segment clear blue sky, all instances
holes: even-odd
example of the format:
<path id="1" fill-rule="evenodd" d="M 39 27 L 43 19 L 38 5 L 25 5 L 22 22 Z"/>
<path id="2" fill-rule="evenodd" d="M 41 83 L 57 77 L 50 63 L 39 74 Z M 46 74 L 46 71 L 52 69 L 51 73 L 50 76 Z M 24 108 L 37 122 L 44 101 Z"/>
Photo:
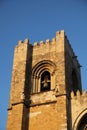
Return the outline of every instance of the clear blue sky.
<path id="1" fill-rule="evenodd" d="M 20 39 L 23 40 L 28 37 L 30 42 L 32 45 L 35 41 L 39 42 L 40 40 L 44 40 L 44 41 L 49 38 L 50 40 L 54 37 L 57 30 L 61 30 L 64 29 L 73 48 L 76 54 L 77 55 L 81 65 L 83 66 L 81 69 L 82 79 L 82 83 L 83 89 L 87 89 L 87 0 L 0 0 L 0 130 L 5 130 L 6 123 L 7 117 L 7 112 L 9 96 L 11 80 L 11 75 L 13 59 L 13 54 L 14 48 L 17 44 Z"/>

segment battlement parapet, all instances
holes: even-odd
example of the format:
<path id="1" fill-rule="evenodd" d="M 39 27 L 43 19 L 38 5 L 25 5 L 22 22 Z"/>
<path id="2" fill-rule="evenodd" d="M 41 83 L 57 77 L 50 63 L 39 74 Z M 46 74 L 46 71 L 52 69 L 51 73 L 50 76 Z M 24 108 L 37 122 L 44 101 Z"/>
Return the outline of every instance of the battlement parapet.
<path id="1" fill-rule="evenodd" d="M 47 38 L 46 42 L 42 41 L 39 42 L 41 43 L 35 42 L 34 43 L 34 47 L 40 46 L 41 44 L 41 46 L 45 44 L 49 44 L 50 42 L 49 38 L 48 40 Z"/>
<path id="2" fill-rule="evenodd" d="M 65 37 L 65 34 L 64 30 L 60 30 L 62 31 L 57 31 L 56 34 L 56 38 L 61 37 Z"/>
<path id="3" fill-rule="evenodd" d="M 34 42 L 34 46 L 38 46 L 39 45 L 38 42 Z"/>
<path id="4" fill-rule="evenodd" d="M 40 46 L 38 47 L 46 45 L 50 44 L 49 45 L 57 43 L 56 42 L 55 38 L 53 38 L 51 42 L 49 39 L 45 39 L 47 40 L 45 42 L 41 40 L 40 43 L 36 42 L 34 42 L 34 46 L 32 47 L 36 47 Z"/>
<path id="5" fill-rule="evenodd" d="M 71 95 L 72 100 L 73 99 L 77 99 L 75 98 L 79 99 L 79 97 L 82 98 L 87 98 L 87 93 L 84 89 L 81 94 L 79 90 L 76 92 L 76 96 L 72 90 Z"/>
<path id="6" fill-rule="evenodd" d="M 20 40 L 16 46 L 14 52 L 15 59 L 14 57 L 15 64 L 16 63 L 25 59 L 26 59 L 27 55 L 28 54 L 26 54 L 30 46 L 31 49 L 32 45 L 28 43 L 30 42 L 29 41 L 27 37 L 24 41 Z"/>
<path id="7" fill-rule="evenodd" d="M 29 44 L 29 39 L 27 37 L 24 41 L 25 44 Z"/>
<path id="8" fill-rule="evenodd" d="M 55 44 L 56 42 L 56 38 L 52 38 L 52 40 L 51 44 Z"/>
<path id="9" fill-rule="evenodd" d="M 60 30 L 62 31 L 57 31 L 56 33 L 56 37 L 52 38 L 52 40 L 46 39 L 45 43 L 42 39 L 38 44 L 38 42 L 34 42 L 34 44 L 33 45 L 29 43 L 29 41 L 27 37 L 24 41 L 21 40 L 19 41 L 17 46 L 15 47 L 18 48 L 20 47 L 18 46 L 23 46 L 25 44 L 29 44 L 30 46 L 34 46 L 32 47 L 36 49 L 37 47 L 37 49 L 41 47 L 41 48 L 44 47 L 44 49 L 47 45 L 48 50 L 50 46 L 51 47 L 52 45 L 52 48 L 54 44 L 54 46 L 58 46 L 63 45 L 61 44 L 65 42 L 66 46 L 66 50 L 67 48 L 69 53 L 70 52 L 71 57 L 72 57 L 74 62 L 78 67 L 79 69 L 81 66 L 78 61 L 77 56 L 75 56 L 75 54 L 68 39 L 66 35 L 65 34 L 64 30 Z M 55 50 L 55 47 L 54 48 Z"/>
<path id="10" fill-rule="evenodd" d="M 45 44 L 43 40 L 41 42 L 40 40 L 40 45 L 41 45 Z"/>
<path id="11" fill-rule="evenodd" d="M 52 44 L 56 44 L 56 42 L 57 42 L 63 38 L 65 38 L 65 42 L 66 40 L 69 48 L 69 49 L 73 50 L 71 52 L 74 54 L 72 55 L 74 58 L 75 54 L 68 39 L 66 35 L 65 34 L 64 30 L 60 30 L 62 31 L 57 31 L 56 33 L 56 37 L 52 38 L 51 42 L 50 39 L 46 39 L 45 43 L 42 39 L 38 44 L 38 42 L 34 42 L 33 48 L 34 47 L 36 47 L 41 45 Z M 18 45 L 24 44 L 25 43 L 30 44 L 28 39 L 27 37 L 24 41 L 20 40 L 19 39 Z"/>
<path id="12" fill-rule="evenodd" d="M 56 37 L 52 38 L 51 42 L 49 39 L 45 39 L 47 40 L 45 42 L 41 40 L 39 43 L 35 42 L 34 45 L 34 47 L 38 47 L 39 45 L 39 48 L 41 44 L 41 46 L 44 45 L 42 46 L 49 44 L 49 45 L 56 44 L 56 42 L 61 41 L 63 38 L 64 40 L 65 34 L 64 30 L 60 30 L 62 31 L 57 31 L 56 33 Z"/>
<path id="13" fill-rule="evenodd" d="M 29 43 L 29 39 L 27 37 L 24 41 L 20 40 L 19 39 L 18 43 L 15 48 L 15 52 L 18 52 L 18 50 L 25 50 L 23 49 L 26 48 L 25 51 L 27 49 L 27 45 L 28 46 L 32 47 L 32 44 Z M 24 46 L 25 46 L 26 47 L 24 47 Z"/>
<path id="14" fill-rule="evenodd" d="M 24 41 L 20 40 L 18 41 L 18 45 L 25 44 L 29 44 L 29 41 L 27 37 Z"/>
<path id="15" fill-rule="evenodd" d="M 50 42 L 50 40 L 48 38 L 46 41 L 46 44 L 49 44 Z"/>
<path id="16" fill-rule="evenodd" d="M 23 42 L 24 41 L 20 40 L 18 41 L 18 45 L 23 44 Z"/>
<path id="17" fill-rule="evenodd" d="M 52 38 L 51 42 L 49 39 L 46 39 L 45 43 L 42 39 L 38 44 L 38 42 L 34 42 L 33 48 L 34 47 L 36 47 L 42 45 L 40 46 L 44 45 L 48 45 L 47 44 L 51 45 L 52 44 L 56 44 L 56 42 L 57 42 L 63 38 L 65 37 L 65 33 L 64 30 L 60 30 L 62 31 L 57 31 L 56 33 L 56 37 Z M 18 41 L 18 45 L 24 44 L 28 43 L 26 44 L 30 44 L 28 39 L 27 37 L 24 41 L 20 40 Z"/>

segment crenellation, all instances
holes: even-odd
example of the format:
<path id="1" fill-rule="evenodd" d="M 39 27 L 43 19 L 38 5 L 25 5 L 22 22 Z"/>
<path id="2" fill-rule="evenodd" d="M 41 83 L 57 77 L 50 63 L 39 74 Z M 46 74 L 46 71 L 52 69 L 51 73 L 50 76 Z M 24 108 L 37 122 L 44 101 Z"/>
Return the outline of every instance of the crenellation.
<path id="1" fill-rule="evenodd" d="M 75 95 L 74 91 L 72 91 L 71 94 L 71 99 L 75 99 L 79 96 L 80 96 L 79 90 L 78 93 L 77 91 Z"/>
<path id="2" fill-rule="evenodd" d="M 62 31 L 57 31 L 56 34 L 56 36 L 60 36 L 58 35 L 63 36 L 65 35 L 65 34 L 64 30 L 60 30 Z"/>
<path id="3" fill-rule="evenodd" d="M 73 99 L 77 99 L 78 101 L 79 97 L 80 97 L 84 98 L 82 97 L 86 98 L 85 97 L 87 98 L 87 94 L 86 90 L 83 90 L 81 94 L 79 90 L 75 93 L 77 94 L 74 94 L 73 90 L 71 93 L 71 98 Z"/>
<path id="4" fill-rule="evenodd" d="M 86 96 L 87 98 L 87 94 L 86 90 L 83 90 L 82 92 L 82 96 Z"/>
<path id="5" fill-rule="evenodd" d="M 72 91 L 71 93 L 71 97 L 72 99 L 75 95 L 74 96 L 74 91 Z"/>
<path id="6" fill-rule="evenodd" d="M 81 80 L 80 67 L 81 67 L 73 50 L 66 35 L 65 34 L 64 30 L 56 31 L 56 35 L 51 41 L 47 38 L 45 42 L 41 40 L 38 44 L 36 41 L 33 45 L 29 43 L 29 41 L 27 37 L 24 41 L 20 40 L 15 48 L 14 55 L 14 60 L 12 74 L 11 88 L 10 95 L 10 99 L 8 111 L 7 130 L 16 130 L 14 129 L 21 130 L 45 130 L 43 129 L 50 130 L 75 130 L 81 127 L 78 127 L 78 125 L 74 127 L 74 123 L 75 124 L 77 119 L 79 119 L 84 118 L 82 116 L 79 118 L 79 115 L 83 113 L 86 109 L 86 113 L 87 115 L 87 94 L 86 90 L 82 91 Z M 85 128 L 84 123 L 82 127 L 83 128 Z M 80 121 L 77 123 L 79 124 L 82 122 Z M 87 116 L 86 115 L 86 120 L 87 120 Z M 71 93 L 71 98 L 70 96 Z M 87 125 L 87 121 L 86 122 Z"/>
<path id="7" fill-rule="evenodd" d="M 35 47 L 39 45 L 38 42 L 34 42 L 34 45 Z"/>
<path id="8" fill-rule="evenodd" d="M 40 45 L 41 45 L 45 44 L 43 40 L 41 42 L 40 40 Z"/>
<path id="9" fill-rule="evenodd" d="M 56 38 L 52 38 L 51 44 L 55 44 L 56 42 Z"/>
<path id="10" fill-rule="evenodd" d="M 29 44 L 29 39 L 27 37 L 24 41 L 20 40 L 18 41 L 18 45 L 25 44 Z"/>
<path id="11" fill-rule="evenodd" d="M 60 31 L 57 31 L 56 34 L 57 37 L 60 33 Z"/>
<path id="12" fill-rule="evenodd" d="M 27 37 L 24 41 L 25 44 L 29 44 L 29 39 Z"/>
<path id="13" fill-rule="evenodd" d="M 78 89 L 76 93 L 77 97 L 80 97 L 81 95 L 80 91 Z"/>
<path id="14" fill-rule="evenodd" d="M 60 30 L 62 31 L 57 31 L 56 34 L 56 39 L 59 38 L 65 37 L 65 33 L 64 30 Z"/>
<path id="15" fill-rule="evenodd" d="M 46 44 L 49 44 L 50 42 L 50 40 L 48 38 L 46 41 Z"/>
<path id="16" fill-rule="evenodd" d="M 56 33 L 56 37 L 52 38 L 51 42 L 50 39 L 46 39 L 45 43 L 42 39 L 38 44 L 38 42 L 34 42 L 33 48 L 34 46 L 35 48 L 39 46 L 39 47 L 43 45 L 47 46 L 46 45 L 48 46 L 49 44 L 49 46 L 53 44 L 55 44 L 56 47 L 56 43 L 59 44 L 63 42 L 65 34 L 64 30 L 60 31 L 57 31 Z M 57 46 L 58 46 L 58 45 L 57 44 Z"/>
<path id="17" fill-rule="evenodd" d="M 18 45 L 22 44 L 23 42 L 24 41 L 20 40 L 18 41 Z"/>

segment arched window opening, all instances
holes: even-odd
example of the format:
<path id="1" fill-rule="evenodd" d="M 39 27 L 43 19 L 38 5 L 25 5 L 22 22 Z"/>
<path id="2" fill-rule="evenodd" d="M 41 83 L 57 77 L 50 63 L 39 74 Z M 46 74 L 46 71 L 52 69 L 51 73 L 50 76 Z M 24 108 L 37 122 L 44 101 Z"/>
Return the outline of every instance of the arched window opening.
<path id="1" fill-rule="evenodd" d="M 85 114 L 81 119 L 78 125 L 77 130 L 87 130 L 87 114 Z"/>
<path id="2" fill-rule="evenodd" d="M 78 89 L 78 81 L 77 76 L 75 70 L 73 70 L 72 73 L 72 88 L 75 94 L 76 94 L 76 92 Z"/>
<path id="3" fill-rule="evenodd" d="M 41 78 L 41 91 L 46 91 L 50 90 L 51 82 L 51 77 L 49 72 L 47 71 L 46 71 L 42 73 Z"/>
<path id="4" fill-rule="evenodd" d="M 56 66 L 52 61 L 44 60 L 42 61 L 41 61 L 34 66 L 32 70 L 32 89 L 31 94 L 38 93 L 39 92 L 53 90 L 55 87 L 55 72 Z"/>

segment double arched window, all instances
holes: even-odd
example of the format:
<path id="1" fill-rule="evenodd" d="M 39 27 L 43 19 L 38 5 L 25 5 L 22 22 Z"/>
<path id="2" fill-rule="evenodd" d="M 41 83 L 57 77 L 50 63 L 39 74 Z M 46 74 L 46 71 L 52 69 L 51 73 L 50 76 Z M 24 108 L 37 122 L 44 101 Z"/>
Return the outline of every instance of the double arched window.
<path id="1" fill-rule="evenodd" d="M 32 93 L 43 92 L 44 91 L 48 91 L 55 88 L 55 73 L 54 75 L 55 71 L 55 67 L 56 67 L 54 63 L 50 61 L 46 60 L 42 61 L 38 63 L 33 67 L 32 74 Z"/>

